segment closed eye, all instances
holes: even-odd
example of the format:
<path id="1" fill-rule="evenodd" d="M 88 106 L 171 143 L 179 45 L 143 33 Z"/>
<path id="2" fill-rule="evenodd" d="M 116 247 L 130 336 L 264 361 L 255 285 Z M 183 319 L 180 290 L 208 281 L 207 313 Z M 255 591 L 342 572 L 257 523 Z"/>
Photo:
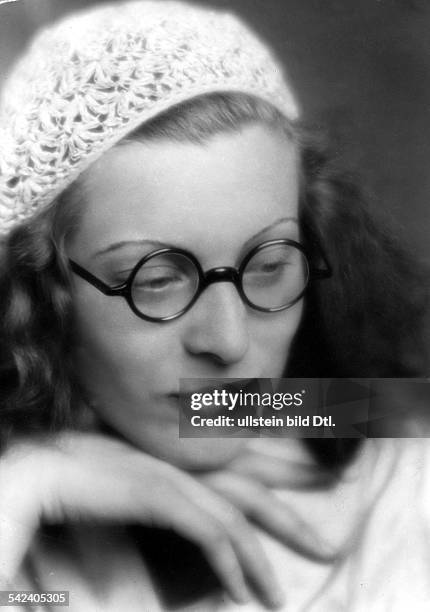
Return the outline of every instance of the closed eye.
<path id="1" fill-rule="evenodd" d="M 181 270 L 174 266 L 165 266 L 146 266 L 139 271 L 133 281 L 133 287 L 135 290 L 150 291 L 163 291 L 171 289 L 176 289 L 187 283 L 188 278 Z"/>

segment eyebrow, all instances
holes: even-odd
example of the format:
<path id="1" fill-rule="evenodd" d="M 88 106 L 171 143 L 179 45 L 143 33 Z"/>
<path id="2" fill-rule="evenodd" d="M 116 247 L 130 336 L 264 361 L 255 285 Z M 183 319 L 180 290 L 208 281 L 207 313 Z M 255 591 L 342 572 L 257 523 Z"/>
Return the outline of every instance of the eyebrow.
<path id="1" fill-rule="evenodd" d="M 147 240 L 144 239 L 140 240 L 124 240 L 113 243 L 103 248 L 92 255 L 95 258 L 115 251 L 128 246 L 152 246 L 160 248 L 178 248 L 178 246 L 157 240 Z M 298 224 L 297 217 L 281 217 L 269 225 L 263 228 L 253 235 L 245 242 L 245 246 L 267 232 L 283 223 L 289 222 Z"/>
<path id="2" fill-rule="evenodd" d="M 174 248 L 174 246 L 161 241 L 155 240 L 135 239 L 137 240 L 125 240 L 114 243 L 94 253 L 91 257 L 95 258 L 120 249 L 129 246 L 152 246 L 162 248 L 170 247 Z"/>
<path id="3" fill-rule="evenodd" d="M 245 247 L 246 246 L 257 238 L 264 234 L 272 229 L 274 229 L 279 225 L 283 223 L 289 222 L 294 223 L 298 226 L 298 218 L 291 216 L 288 217 L 282 217 L 274 221 L 274 222 L 260 230 L 249 238 L 245 243 Z"/>

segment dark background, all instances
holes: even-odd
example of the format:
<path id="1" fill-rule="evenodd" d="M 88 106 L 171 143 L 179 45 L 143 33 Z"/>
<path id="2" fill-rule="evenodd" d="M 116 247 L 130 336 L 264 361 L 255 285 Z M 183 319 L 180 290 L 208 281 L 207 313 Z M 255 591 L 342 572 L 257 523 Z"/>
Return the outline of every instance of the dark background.
<path id="1" fill-rule="evenodd" d="M 328 124 L 335 138 L 336 152 L 361 172 L 364 182 L 375 198 L 375 205 L 388 213 L 403 230 L 405 238 L 418 257 L 430 260 L 430 175 L 428 168 L 430 149 L 430 0 L 210 0 L 199 3 L 231 9 L 243 16 L 270 42 L 283 59 L 306 119 L 317 125 Z M 62 14 L 79 7 L 86 7 L 96 3 L 92 0 L 19 0 L 0 5 L 0 85 L 11 63 L 23 48 L 34 30 Z"/>

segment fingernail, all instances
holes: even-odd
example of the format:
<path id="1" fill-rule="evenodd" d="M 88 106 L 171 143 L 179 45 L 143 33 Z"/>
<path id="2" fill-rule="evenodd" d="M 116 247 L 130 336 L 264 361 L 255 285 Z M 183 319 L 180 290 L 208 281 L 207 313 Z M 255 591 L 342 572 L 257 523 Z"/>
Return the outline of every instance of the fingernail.
<path id="1" fill-rule="evenodd" d="M 309 527 L 307 526 L 307 534 L 305 527 L 302 532 L 306 534 L 305 538 L 308 548 L 309 552 L 316 558 L 327 559 L 327 561 L 332 561 L 336 554 L 336 550 L 331 543 L 324 539 L 323 539 L 313 531 L 309 530 Z"/>
<path id="2" fill-rule="evenodd" d="M 321 553 L 321 556 L 325 558 L 329 561 L 333 559 L 336 555 L 336 550 L 333 545 L 325 540 L 323 540 L 319 537 L 315 536 L 314 542 L 318 548 Z"/>
<path id="3" fill-rule="evenodd" d="M 285 601 L 285 594 L 279 586 L 280 585 L 273 585 L 273 587 L 270 594 L 270 598 L 269 602 L 272 609 L 278 609 L 284 605 Z"/>
<path id="4" fill-rule="evenodd" d="M 251 594 L 248 588 L 245 583 L 241 583 L 243 584 L 238 584 L 236 589 L 235 596 L 236 602 L 241 605 L 249 603 L 251 599 Z"/>
<path id="5" fill-rule="evenodd" d="M 271 608 L 275 609 L 279 608 L 284 604 L 285 600 L 285 594 L 278 582 L 272 579 L 272 583 L 269 590 L 267 588 L 268 599 L 267 601 Z"/>

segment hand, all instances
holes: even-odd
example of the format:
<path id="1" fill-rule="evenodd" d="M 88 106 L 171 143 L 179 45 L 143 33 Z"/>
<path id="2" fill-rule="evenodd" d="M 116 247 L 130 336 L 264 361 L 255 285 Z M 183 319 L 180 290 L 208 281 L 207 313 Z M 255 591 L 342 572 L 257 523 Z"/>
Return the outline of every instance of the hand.
<path id="1" fill-rule="evenodd" d="M 277 607 L 281 601 L 280 589 L 273 577 L 273 572 L 253 530 L 239 509 L 191 476 L 120 441 L 96 434 L 66 433 L 50 441 L 24 442 L 11 448 L 1 460 L 0 473 L 0 488 L 2 495 L 0 502 L 0 574 L 12 579 L 22 560 L 41 521 L 56 523 L 86 519 L 97 521 L 137 522 L 145 525 L 172 529 L 201 547 L 213 569 L 232 598 L 238 602 L 245 602 L 251 597 L 248 584 L 252 584 L 262 602 L 268 607 Z"/>
<path id="2" fill-rule="evenodd" d="M 336 552 L 333 547 L 318 536 L 312 527 L 303 520 L 292 507 L 275 495 L 272 488 L 293 489 L 307 489 L 328 488 L 335 483 L 335 476 L 310 462 L 293 461 L 288 454 L 283 453 L 286 440 L 271 440 L 266 441 L 258 440 L 258 445 L 251 444 L 247 447 L 223 469 L 202 475 L 198 479 L 231 503 L 249 519 L 265 531 L 282 542 L 288 547 L 311 560 L 323 563 L 332 562 L 336 557 Z"/>

